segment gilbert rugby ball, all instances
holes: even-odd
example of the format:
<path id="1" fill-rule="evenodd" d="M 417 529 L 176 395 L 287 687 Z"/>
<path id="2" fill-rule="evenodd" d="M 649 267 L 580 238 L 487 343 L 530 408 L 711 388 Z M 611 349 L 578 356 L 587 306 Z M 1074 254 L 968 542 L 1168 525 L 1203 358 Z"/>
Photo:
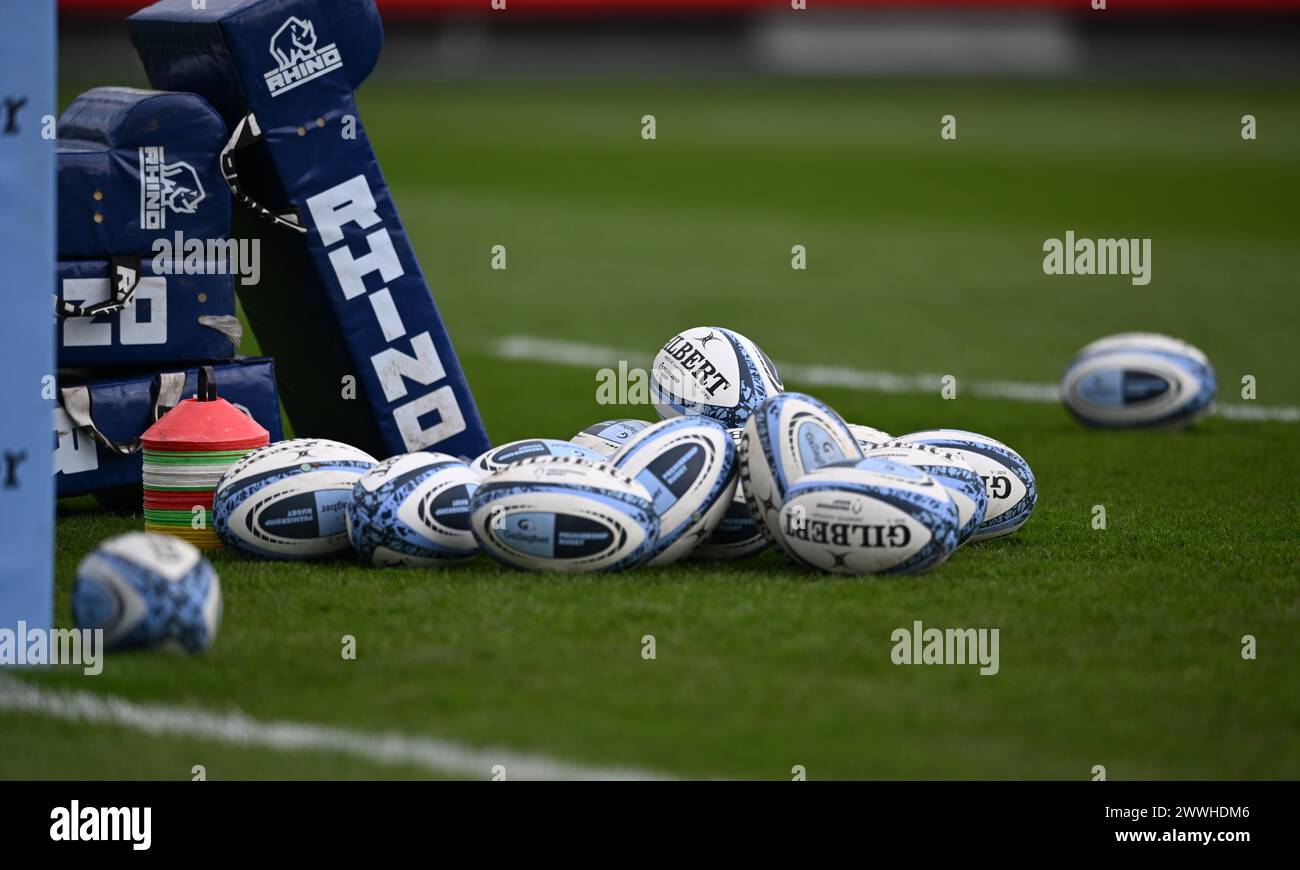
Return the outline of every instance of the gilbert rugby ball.
<path id="1" fill-rule="evenodd" d="M 279 442 L 250 452 L 224 472 L 214 495 L 213 522 L 219 538 L 226 544 L 255 555 L 276 559 L 310 559 L 337 555 L 351 549 L 346 528 L 346 512 L 355 484 L 364 472 L 376 464 L 376 459 L 359 449 L 333 441 L 321 439 L 296 439 Z"/>
<path id="2" fill-rule="evenodd" d="M 872 427 L 856 424 L 848 424 L 849 429 L 861 448 L 865 451 L 873 446 L 893 440 L 893 436 Z"/>
<path id="3" fill-rule="evenodd" d="M 625 444 L 635 435 L 650 425 L 648 422 L 634 419 L 615 419 L 601 422 L 588 427 L 571 438 L 571 443 L 590 449 L 604 457 L 608 457 Z"/>
<path id="4" fill-rule="evenodd" d="M 72 615 L 77 629 L 103 630 L 104 649 L 173 647 L 197 653 L 211 646 L 218 631 L 222 610 L 222 595 L 217 573 L 194 545 L 175 537 L 156 533 L 132 532 L 105 540 L 83 559 L 77 570 L 72 592 Z"/>
<path id="5" fill-rule="evenodd" d="M 604 458 L 600 453 L 588 447 L 562 440 L 542 438 L 543 439 L 525 439 L 508 443 L 490 449 L 475 459 L 470 465 L 480 477 L 485 478 L 509 466 L 527 459 L 542 457 L 571 457 L 588 459 L 599 462 Z"/>
<path id="6" fill-rule="evenodd" d="M 951 452 L 968 462 L 984 482 L 988 501 L 986 516 L 968 540 L 974 542 L 1007 535 L 1021 527 L 1031 515 L 1037 500 L 1037 491 L 1035 478 L 1027 462 L 1015 451 L 1001 442 L 980 434 L 956 429 L 939 429 L 908 434 L 899 438 L 898 442 L 924 445 Z"/>
<path id="7" fill-rule="evenodd" d="M 737 452 L 731 436 L 722 425 L 708 418 L 693 416 L 664 420 L 643 430 L 610 458 L 614 466 L 643 485 L 650 495 L 660 520 L 659 539 L 648 565 L 666 565 L 686 556 L 717 528 L 732 501 L 738 479 Z"/>
<path id="8" fill-rule="evenodd" d="M 1152 333 L 1124 333 L 1097 340 L 1081 349 L 1066 369 L 1061 382 L 1061 394 L 1066 407 L 1078 421 L 1093 427 L 1180 427 L 1189 425 L 1211 411 L 1216 389 L 1215 373 L 1207 357 L 1197 348 L 1178 339 Z"/>
<path id="9" fill-rule="evenodd" d="M 469 528 L 470 500 L 480 481 L 479 476 L 456 457 L 437 452 L 418 452 L 391 457 L 365 472 L 354 485 L 346 514 L 348 538 L 363 561 L 380 566 L 431 566 L 462 561 L 478 553 L 478 546 Z"/>
<path id="10" fill-rule="evenodd" d="M 499 471 L 480 485 L 471 501 L 471 530 L 485 552 L 507 565 L 524 570 L 584 572 L 616 570 L 634 567 L 648 560 L 658 539 L 659 520 L 649 493 L 642 485 L 609 464 L 570 457 L 543 457 L 524 460 Z"/>
<path id="11" fill-rule="evenodd" d="M 987 512 L 988 498 L 983 481 L 971 465 L 955 452 L 918 444 L 899 442 L 886 442 L 863 450 L 866 458 L 883 459 L 917 468 L 930 476 L 945 489 L 958 509 L 958 544 L 965 543 L 984 520 Z"/>
<path id="12" fill-rule="evenodd" d="M 785 393 L 768 399 L 758 408 L 745 425 L 740 448 L 741 478 L 750 512 L 770 541 L 782 547 L 779 512 L 787 490 L 802 474 L 829 464 L 862 457 L 862 450 L 846 424 L 835 411 L 813 397 L 799 393 Z"/>
<path id="13" fill-rule="evenodd" d="M 670 339 L 656 355 L 651 374 L 651 397 L 659 416 L 666 418 L 683 415 L 709 416 L 729 428 L 742 426 L 760 403 L 784 389 L 772 361 L 752 341 L 736 332 L 719 327 L 700 327 L 686 330 Z"/>
<path id="14" fill-rule="evenodd" d="M 691 553 L 692 558 L 715 560 L 738 559 L 753 556 L 767 548 L 769 542 L 751 513 L 747 504 L 742 483 L 738 479 L 733 497 L 713 534 Z M 737 463 L 739 467 L 739 445 L 744 432 L 741 428 L 733 428 L 728 431 L 737 449 Z"/>
<path id="15" fill-rule="evenodd" d="M 923 573 L 942 563 L 958 546 L 958 512 L 947 491 L 930 476 L 909 465 L 871 458 L 832 464 L 806 474 L 790 487 L 780 513 L 785 542 L 796 560 L 812 568 L 835 574 L 890 573 Z"/>

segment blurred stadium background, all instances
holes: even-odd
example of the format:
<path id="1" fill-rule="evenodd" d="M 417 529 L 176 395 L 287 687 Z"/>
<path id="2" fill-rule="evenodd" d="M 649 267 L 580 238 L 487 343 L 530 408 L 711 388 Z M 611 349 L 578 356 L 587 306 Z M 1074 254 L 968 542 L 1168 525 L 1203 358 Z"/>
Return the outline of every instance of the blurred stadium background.
<path id="1" fill-rule="evenodd" d="M 1111 0 L 1099 11 L 1087 0 L 811 0 L 805 10 L 793 11 L 789 0 L 508 0 L 506 11 L 491 10 L 491 0 L 377 0 L 385 21 L 387 42 L 375 80 L 450 77 L 474 78 L 621 76 L 645 77 L 756 76 L 996 76 L 1107 79 L 1130 77 L 1212 79 L 1300 77 L 1300 4 L 1294 0 Z M 121 19 L 144 4 L 138 0 L 60 0 L 63 78 L 81 79 L 89 67 L 101 76 L 139 75 L 139 67 L 125 39 Z"/>

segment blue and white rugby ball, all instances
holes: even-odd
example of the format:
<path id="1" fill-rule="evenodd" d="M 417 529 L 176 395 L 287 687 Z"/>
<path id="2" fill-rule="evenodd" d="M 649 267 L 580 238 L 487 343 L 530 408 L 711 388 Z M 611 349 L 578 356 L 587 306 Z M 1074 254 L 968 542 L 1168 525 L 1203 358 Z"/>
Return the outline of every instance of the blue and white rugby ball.
<path id="1" fill-rule="evenodd" d="M 865 458 L 881 459 L 912 466 L 927 474 L 943 487 L 958 509 L 958 545 L 969 539 L 986 517 L 988 506 L 987 492 L 981 478 L 969 463 L 955 452 L 918 444 L 891 441 L 864 448 Z"/>
<path id="2" fill-rule="evenodd" d="M 860 460 L 835 463 L 807 473 L 789 488 L 780 513 L 784 541 L 795 560 L 812 568 L 835 574 L 892 573 L 922 574 L 943 562 L 958 546 L 958 510 L 945 489 L 929 475 L 909 465 L 870 457 Z"/>
<path id="3" fill-rule="evenodd" d="M 624 445 L 635 435 L 651 424 L 645 421 L 633 419 L 617 419 L 604 421 L 590 426 L 578 433 L 570 439 L 571 443 L 590 449 L 607 458 Z"/>
<path id="4" fill-rule="evenodd" d="M 897 440 L 902 443 L 924 445 L 951 452 L 965 460 L 977 473 L 984 482 L 988 501 L 986 516 L 968 540 L 974 542 L 1008 535 L 1021 527 L 1029 518 L 1036 504 L 1037 492 L 1035 477 L 1026 461 L 1015 451 L 996 439 L 968 431 L 955 429 L 938 429 L 904 435 Z"/>
<path id="5" fill-rule="evenodd" d="M 1154 333 L 1123 333 L 1100 339 L 1082 348 L 1066 369 L 1061 382 L 1061 394 L 1066 407 L 1076 419 L 1088 426 L 1108 428 L 1135 427 L 1183 427 L 1193 423 L 1211 410 L 1216 390 L 1215 372 L 1206 355 L 1194 346 L 1178 339 Z"/>
<path id="6" fill-rule="evenodd" d="M 456 457 L 437 452 L 418 452 L 391 457 L 368 470 L 354 485 L 346 516 L 349 539 L 363 561 L 380 566 L 432 566 L 460 562 L 477 554 L 478 546 L 469 528 L 471 497 L 481 481 L 479 476 Z"/>
<path id="7" fill-rule="evenodd" d="M 689 554 L 717 528 L 732 501 L 738 480 L 737 452 L 729 433 L 720 423 L 704 417 L 692 416 L 665 420 L 644 429 L 609 459 L 614 466 L 643 485 L 649 493 L 660 518 L 660 530 L 656 550 L 647 564 L 660 565 L 669 564 Z"/>
<path id="8" fill-rule="evenodd" d="M 196 547 L 181 539 L 157 533 L 134 532 L 113 537 L 99 544 L 78 566 L 72 592 L 72 615 L 77 629 L 103 630 L 105 649 L 172 647 L 195 653 L 209 648 L 216 638 L 222 612 L 222 596 L 218 575 Z"/>
<path id="9" fill-rule="evenodd" d="M 761 402 L 783 391 L 781 380 L 769 358 L 752 341 L 736 332 L 719 327 L 700 327 L 683 331 L 668 341 L 655 357 L 651 374 L 651 398 L 658 413 L 664 418 L 685 415 L 707 416 L 730 428 L 742 426 Z"/>
<path id="10" fill-rule="evenodd" d="M 523 460 L 541 457 L 571 457 L 587 459 L 598 462 L 603 461 L 604 457 L 598 452 L 588 447 L 567 441 L 545 438 L 535 438 L 515 441 L 489 449 L 470 464 L 472 468 L 482 479 Z"/>
<path id="11" fill-rule="evenodd" d="M 746 500 L 743 484 L 738 480 L 732 499 L 713 534 L 690 554 L 692 558 L 714 560 L 741 559 L 756 555 L 769 546 L 767 538 L 750 511 Z M 739 468 L 739 446 L 744 432 L 739 427 L 728 430 L 737 451 L 737 463 Z"/>
<path id="12" fill-rule="evenodd" d="M 740 446 L 741 478 L 750 511 L 770 541 L 783 548 L 779 512 L 787 490 L 803 474 L 832 463 L 863 458 L 862 450 L 844 420 L 829 406 L 810 396 L 792 391 L 765 400 L 746 423 Z"/>
<path id="13" fill-rule="evenodd" d="M 362 474 L 376 464 L 376 460 L 364 451 L 338 442 L 322 439 L 297 439 L 279 442 L 250 452 L 225 472 L 214 494 L 213 524 L 222 542 L 248 553 L 272 559 L 312 559 L 341 554 L 351 549 L 346 527 L 346 511 L 352 499 L 353 487 Z"/>
<path id="14" fill-rule="evenodd" d="M 883 431 L 869 426 L 849 423 L 848 427 L 864 452 L 874 446 L 891 441 L 894 437 Z"/>
<path id="15" fill-rule="evenodd" d="M 610 571 L 634 567 L 645 562 L 653 554 L 659 533 L 659 519 L 649 493 L 642 485 L 609 464 L 571 457 L 543 457 L 524 460 L 502 469 L 481 484 L 471 500 L 471 530 L 482 548 L 497 560 L 522 570 L 574 572 Z"/>

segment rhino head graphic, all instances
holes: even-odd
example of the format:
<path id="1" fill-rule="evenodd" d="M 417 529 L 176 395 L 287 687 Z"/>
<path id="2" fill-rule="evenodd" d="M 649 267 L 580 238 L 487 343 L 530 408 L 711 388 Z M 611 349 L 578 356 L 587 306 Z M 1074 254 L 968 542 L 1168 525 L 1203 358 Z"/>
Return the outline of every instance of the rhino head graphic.
<path id="1" fill-rule="evenodd" d="M 160 175 L 163 205 L 176 213 L 193 214 L 205 196 L 205 192 L 196 172 L 186 161 L 163 165 Z"/>
<path id="2" fill-rule="evenodd" d="M 280 69 L 286 69 L 301 61 L 316 55 L 315 47 L 317 39 L 312 21 L 290 16 L 272 36 L 270 44 L 270 52 L 276 61 Z"/>

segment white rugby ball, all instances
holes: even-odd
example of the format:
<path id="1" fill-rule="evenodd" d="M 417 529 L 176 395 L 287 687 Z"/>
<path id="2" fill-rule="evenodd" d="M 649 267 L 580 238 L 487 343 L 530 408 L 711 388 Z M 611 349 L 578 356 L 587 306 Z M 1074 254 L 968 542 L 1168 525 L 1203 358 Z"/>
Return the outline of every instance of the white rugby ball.
<path id="1" fill-rule="evenodd" d="M 215 640 L 222 614 L 222 596 L 218 575 L 196 547 L 179 538 L 158 533 L 131 532 L 102 541 L 78 566 L 71 597 L 73 621 L 78 629 L 102 630 L 105 649 L 172 647 L 195 653 L 208 648 Z"/>
<path id="2" fill-rule="evenodd" d="M 893 440 L 893 436 L 881 430 L 868 426 L 849 423 L 848 427 L 860 446 L 864 451 L 875 445 L 881 444 Z"/>
<path id="3" fill-rule="evenodd" d="M 869 457 L 861 460 L 836 463 L 807 473 L 789 488 L 780 513 L 784 538 L 795 560 L 819 570 L 839 574 L 886 573 L 920 574 L 941 564 L 958 547 L 958 512 L 947 491 L 930 476 L 909 465 Z"/>
<path id="4" fill-rule="evenodd" d="M 745 336 L 722 327 L 700 327 L 686 330 L 671 338 L 656 355 L 651 374 L 651 397 L 657 412 L 664 418 L 685 415 L 707 416 L 730 428 L 742 426 L 760 402 L 784 390 L 779 375 L 766 354 Z"/>
<path id="5" fill-rule="evenodd" d="M 254 555 L 275 559 L 313 559 L 339 554 L 351 549 L 346 528 L 346 513 L 354 485 L 364 472 L 376 464 L 376 460 L 364 451 L 338 442 L 322 439 L 293 439 L 254 450 L 226 470 L 214 494 L 213 520 L 215 529 L 222 542 Z"/>
<path id="6" fill-rule="evenodd" d="M 964 430 L 952 429 L 939 429 L 908 434 L 897 439 L 901 443 L 925 445 L 952 452 L 968 462 L 984 482 L 988 499 L 987 514 L 968 540 L 974 542 L 1008 535 L 1022 526 L 1032 513 L 1037 501 L 1037 491 L 1035 478 L 1027 462 L 1014 450 L 993 438 Z"/>
<path id="7" fill-rule="evenodd" d="M 714 560 L 740 559 L 756 555 L 768 547 L 768 540 L 751 513 L 746 500 L 743 485 L 738 479 L 732 499 L 713 534 L 690 554 L 692 558 Z M 739 468 L 739 446 L 744 431 L 738 427 L 728 430 L 737 451 L 737 464 Z"/>
<path id="8" fill-rule="evenodd" d="M 481 478 L 485 478 L 511 465 L 527 459 L 542 457 L 571 457 L 587 459 L 598 462 L 605 458 L 599 453 L 585 446 L 567 441 L 545 438 L 535 438 L 515 441 L 494 447 L 477 457 L 470 465 Z"/>
<path id="9" fill-rule="evenodd" d="M 610 458 L 614 466 L 643 485 L 649 493 L 660 520 L 658 543 L 648 563 L 655 566 L 669 564 L 689 554 L 717 528 L 732 501 L 738 479 L 737 451 L 728 432 L 720 423 L 704 417 L 690 416 L 664 420 L 641 431 Z"/>
<path id="10" fill-rule="evenodd" d="M 1206 355 L 1194 346 L 1178 339 L 1154 333 L 1124 333 L 1100 339 L 1082 348 L 1067 367 L 1061 382 L 1061 394 L 1066 407 L 1075 418 L 1086 425 L 1107 428 L 1136 427 L 1183 427 L 1195 422 L 1211 410 L 1216 390 L 1215 372 Z"/>
<path id="11" fill-rule="evenodd" d="M 504 564 L 525 570 L 583 572 L 617 570 L 638 566 L 650 557 L 658 540 L 659 520 L 649 493 L 642 485 L 609 464 L 571 457 L 545 457 L 522 460 L 496 473 L 478 487 L 471 501 L 471 528 L 482 549 Z"/>
<path id="12" fill-rule="evenodd" d="M 803 474 L 829 464 L 862 457 L 862 450 L 847 425 L 837 413 L 819 400 L 804 394 L 791 392 L 766 399 L 745 425 L 740 447 L 741 477 L 749 509 L 769 540 L 783 549 L 779 512 L 788 488 Z"/>
<path id="13" fill-rule="evenodd" d="M 604 421 L 590 426 L 578 433 L 570 439 L 571 443 L 590 449 L 604 457 L 609 457 L 635 435 L 651 424 L 645 421 L 633 419 L 618 419 Z"/>
<path id="14" fill-rule="evenodd" d="M 968 462 L 955 452 L 919 444 L 910 444 L 903 442 L 886 442 L 864 449 L 864 457 L 883 459 L 912 466 L 929 475 L 947 491 L 958 510 L 958 544 L 965 543 L 984 520 L 988 506 L 987 492 L 980 476 Z"/>
<path id="15" fill-rule="evenodd" d="M 469 528 L 470 500 L 480 481 L 479 476 L 455 456 L 435 452 L 418 452 L 391 457 L 368 470 L 354 485 L 346 516 L 348 537 L 363 562 L 381 566 L 431 566 L 462 561 L 477 554 L 478 546 Z"/>

